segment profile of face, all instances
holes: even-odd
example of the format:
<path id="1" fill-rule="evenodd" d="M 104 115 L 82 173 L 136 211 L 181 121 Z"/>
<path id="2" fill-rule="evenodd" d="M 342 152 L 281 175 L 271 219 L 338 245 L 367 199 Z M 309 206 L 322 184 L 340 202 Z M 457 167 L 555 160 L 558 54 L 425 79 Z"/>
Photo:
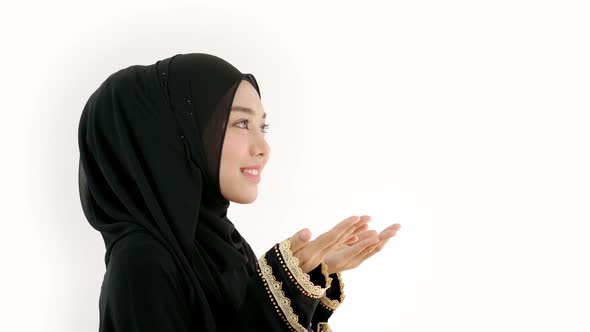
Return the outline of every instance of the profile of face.
<path id="1" fill-rule="evenodd" d="M 269 159 L 270 147 L 267 143 L 265 137 L 267 126 L 265 122 L 266 116 L 260 99 L 254 86 L 246 80 L 242 80 L 234 97 L 227 125 L 222 151 L 220 169 L 220 188 L 223 196 L 230 201 L 242 204 L 252 203 L 257 198 L 258 187 L 263 169 Z"/>

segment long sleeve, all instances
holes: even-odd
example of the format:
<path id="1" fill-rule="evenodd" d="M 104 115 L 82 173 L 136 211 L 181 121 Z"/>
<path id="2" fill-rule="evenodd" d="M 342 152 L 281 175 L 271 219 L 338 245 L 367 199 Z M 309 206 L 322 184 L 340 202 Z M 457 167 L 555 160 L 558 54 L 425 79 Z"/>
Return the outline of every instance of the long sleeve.
<path id="1" fill-rule="evenodd" d="M 179 272 L 169 252 L 156 242 L 139 241 L 136 237 L 135 242 L 129 241 L 114 249 L 103 282 L 100 299 L 100 323 L 99 332 L 113 332 L 117 331 L 134 332 L 181 332 L 204 331 L 203 322 L 214 313 L 217 326 L 216 331 L 242 332 L 247 331 L 268 332 L 294 331 L 303 332 L 316 331 L 312 326 L 313 313 L 321 306 L 320 301 L 326 294 L 326 287 L 332 283 L 325 264 L 321 264 L 308 273 L 303 272 L 296 257 L 291 253 L 289 240 L 276 244 L 257 260 L 256 265 L 257 274 L 239 274 L 230 284 L 244 283 L 245 290 L 240 303 L 233 301 L 226 312 L 211 312 L 208 303 L 194 304 L 198 307 L 188 305 L 186 289 Z"/>
<path id="2" fill-rule="evenodd" d="M 156 243 L 143 243 L 128 246 L 123 250 L 117 250 L 111 259 L 101 291 L 100 307 L 101 315 L 99 332 L 123 331 L 128 332 L 182 332 L 203 331 L 202 322 L 206 320 L 203 316 L 212 314 L 207 303 L 195 304 L 200 307 L 189 306 L 184 285 L 181 280 L 179 272 L 167 250 Z M 217 327 L 215 331 L 250 332 L 279 332 L 283 331 L 316 332 L 316 327 L 312 325 L 312 319 L 327 317 L 319 313 L 322 308 L 321 301 L 326 295 L 328 285 L 336 285 L 327 272 L 327 266 L 322 263 L 308 273 L 302 272 L 297 258 L 293 256 L 288 239 L 275 245 L 258 259 L 256 266 L 257 274 L 241 274 L 231 283 L 245 283 L 244 296 L 240 303 L 234 303 L 235 311 L 215 312 Z"/>
<path id="3" fill-rule="evenodd" d="M 313 332 L 332 332 L 328 324 L 328 320 L 334 312 L 340 305 L 343 301 L 345 297 L 344 290 L 344 285 L 341 272 L 329 274 L 330 282 L 331 280 L 330 286 L 326 291 L 325 295 L 320 300 L 320 304 L 315 311 L 312 320 Z"/>
<path id="4" fill-rule="evenodd" d="M 327 266 L 322 263 L 308 273 L 304 273 L 299 266 L 298 258 L 294 257 L 290 249 L 290 243 L 288 239 L 276 244 L 257 260 L 257 275 L 248 282 L 246 297 L 239 314 L 234 331 L 294 331 L 303 332 L 314 331 L 311 324 L 314 313 L 320 303 L 320 299 L 325 295 L 327 287 L 331 281 L 327 273 Z M 246 325 L 249 329 L 243 330 Z"/>

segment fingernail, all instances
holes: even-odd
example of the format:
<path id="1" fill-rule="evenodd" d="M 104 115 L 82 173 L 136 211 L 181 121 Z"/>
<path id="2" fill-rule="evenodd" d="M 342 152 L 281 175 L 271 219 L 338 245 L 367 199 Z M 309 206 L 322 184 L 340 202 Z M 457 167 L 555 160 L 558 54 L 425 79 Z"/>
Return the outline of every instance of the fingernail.
<path id="1" fill-rule="evenodd" d="M 308 240 L 307 239 L 307 235 L 309 235 L 304 231 L 300 231 L 299 234 L 299 238 L 304 241 Z"/>

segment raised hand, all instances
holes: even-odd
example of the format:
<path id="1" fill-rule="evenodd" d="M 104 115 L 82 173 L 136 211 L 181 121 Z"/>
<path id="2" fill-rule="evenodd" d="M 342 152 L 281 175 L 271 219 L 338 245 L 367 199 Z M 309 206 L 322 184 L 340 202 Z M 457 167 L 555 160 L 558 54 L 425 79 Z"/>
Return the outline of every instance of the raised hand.
<path id="1" fill-rule="evenodd" d="M 343 220 L 330 230 L 322 234 L 313 241 L 309 241 L 311 237 L 311 231 L 306 228 L 298 232 L 290 238 L 291 246 L 291 250 L 293 254 L 299 261 L 300 268 L 306 273 L 318 266 L 324 259 L 324 257 L 331 255 L 342 246 L 346 246 L 346 243 L 351 243 L 360 236 L 356 234 L 364 227 L 368 221 L 366 218 L 361 218 L 357 216 L 352 216 Z"/>
<path id="2" fill-rule="evenodd" d="M 328 267 L 328 273 L 340 272 L 358 267 L 362 262 L 371 257 L 381 250 L 390 239 L 395 236 L 402 226 L 397 223 L 386 228 L 379 234 L 373 230 L 366 230 L 366 223 L 370 220 L 370 216 L 362 216 L 361 219 L 365 219 L 366 221 L 358 234 L 354 234 L 352 239 L 342 245 L 330 254 L 326 255 L 324 261 Z"/>

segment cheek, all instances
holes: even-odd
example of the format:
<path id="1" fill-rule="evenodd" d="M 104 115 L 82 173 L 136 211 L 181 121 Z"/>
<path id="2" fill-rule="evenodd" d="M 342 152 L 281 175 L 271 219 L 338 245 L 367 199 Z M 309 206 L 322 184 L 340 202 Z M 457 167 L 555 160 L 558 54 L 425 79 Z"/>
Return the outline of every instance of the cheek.
<path id="1" fill-rule="evenodd" d="M 247 143 L 244 138 L 237 135 L 228 134 L 224 141 L 224 145 L 222 153 L 221 164 L 221 169 L 222 171 L 234 173 L 240 167 L 241 167 L 244 160 L 247 155 Z"/>

